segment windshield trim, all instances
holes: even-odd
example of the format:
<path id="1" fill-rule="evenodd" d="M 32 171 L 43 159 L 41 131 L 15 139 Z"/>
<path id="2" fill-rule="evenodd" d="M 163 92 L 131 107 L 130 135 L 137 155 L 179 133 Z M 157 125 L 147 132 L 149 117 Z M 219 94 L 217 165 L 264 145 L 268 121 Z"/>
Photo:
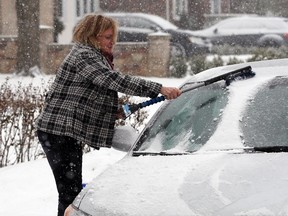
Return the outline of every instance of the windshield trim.
<path id="1" fill-rule="evenodd" d="M 133 151 L 132 154 L 133 157 L 144 156 L 177 156 L 186 155 L 199 154 L 203 154 L 219 152 L 223 152 L 235 154 L 244 153 L 288 153 L 288 146 L 267 146 L 265 147 L 247 147 L 239 148 L 219 149 L 213 149 L 201 151 L 193 151 L 189 152 L 187 151 L 183 152 L 163 151 L 159 152 L 147 151 Z"/>

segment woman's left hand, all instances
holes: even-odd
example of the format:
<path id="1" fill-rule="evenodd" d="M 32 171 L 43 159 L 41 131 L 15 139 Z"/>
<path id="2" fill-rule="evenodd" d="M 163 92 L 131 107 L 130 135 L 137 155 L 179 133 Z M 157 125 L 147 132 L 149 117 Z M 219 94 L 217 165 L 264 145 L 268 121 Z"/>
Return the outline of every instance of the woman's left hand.
<path id="1" fill-rule="evenodd" d="M 161 89 L 161 92 L 160 93 L 166 97 L 164 98 L 171 100 L 169 99 L 174 99 L 181 95 L 182 93 L 182 92 L 179 88 L 173 87 L 164 87 L 164 85 Z"/>

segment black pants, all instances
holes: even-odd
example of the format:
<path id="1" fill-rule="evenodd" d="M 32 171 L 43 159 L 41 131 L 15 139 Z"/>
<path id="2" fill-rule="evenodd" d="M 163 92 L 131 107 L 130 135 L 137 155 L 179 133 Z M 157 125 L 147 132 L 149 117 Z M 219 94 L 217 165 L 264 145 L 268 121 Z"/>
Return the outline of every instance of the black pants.
<path id="1" fill-rule="evenodd" d="M 64 136 L 60 136 L 47 133 L 38 130 L 37 132 L 39 140 L 46 155 L 51 168 L 53 172 L 56 183 L 59 196 L 58 199 L 58 216 L 63 216 L 66 208 L 72 203 L 74 199 L 82 189 L 82 149 L 81 144 L 74 139 L 70 137 Z"/>

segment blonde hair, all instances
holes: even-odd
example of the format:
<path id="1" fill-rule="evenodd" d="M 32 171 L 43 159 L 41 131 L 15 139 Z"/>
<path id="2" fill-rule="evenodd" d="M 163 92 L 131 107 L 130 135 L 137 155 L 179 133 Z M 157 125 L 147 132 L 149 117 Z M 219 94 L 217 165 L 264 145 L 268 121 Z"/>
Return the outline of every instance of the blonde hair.
<path id="1" fill-rule="evenodd" d="M 114 43 L 116 43 L 117 37 L 117 25 L 116 21 L 111 18 L 101 15 L 91 14 L 89 14 L 82 18 L 76 26 L 73 32 L 73 40 L 74 42 L 78 42 L 87 45 L 91 45 L 97 48 L 98 48 L 96 37 L 99 36 L 105 31 L 109 29 L 113 29 L 113 39 Z"/>

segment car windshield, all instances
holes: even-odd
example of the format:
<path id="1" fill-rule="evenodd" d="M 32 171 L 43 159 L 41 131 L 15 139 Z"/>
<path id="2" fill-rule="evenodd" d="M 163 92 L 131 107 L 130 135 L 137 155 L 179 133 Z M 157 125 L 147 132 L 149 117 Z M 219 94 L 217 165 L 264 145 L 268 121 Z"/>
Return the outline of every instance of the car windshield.
<path id="1" fill-rule="evenodd" d="M 243 140 L 246 146 L 253 147 L 285 146 L 288 146 L 288 105 L 287 101 L 288 97 L 288 77 L 278 77 L 273 80 L 269 82 L 260 89 L 255 96 L 249 103 L 246 109 L 243 114 L 243 119 L 241 122 L 241 128 L 243 132 Z"/>
<path id="2" fill-rule="evenodd" d="M 148 19 L 156 23 L 164 29 L 166 30 L 171 29 L 175 30 L 179 28 L 170 22 L 161 17 L 153 15 L 150 14 L 150 15 L 146 17 Z"/>
<path id="3" fill-rule="evenodd" d="M 151 126 L 146 129 L 138 143 L 135 150 L 152 152 L 158 152 L 171 150 L 178 151 L 195 151 L 201 148 L 213 134 L 220 120 L 222 111 L 226 105 L 228 100 L 228 94 L 227 89 L 223 87 L 222 82 L 202 87 L 182 94 L 181 96 L 174 100 L 169 102 L 159 113 L 156 119 Z"/>
<path id="4" fill-rule="evenodd" d="M 131 16 L 127 16 L 109 15 L 111 16 L 115 19 L 116 19 L 120 26 L 125 27 L 139 28 L 143 28 L 156 30 L 166 30 L 171 29 L 175 30 L 179 28 L 178 27 L 166 20 L 161 17 L 160 17 L 153 15 L 148 14 L 150 15 L 138 14 L 140 15 Z"/>

